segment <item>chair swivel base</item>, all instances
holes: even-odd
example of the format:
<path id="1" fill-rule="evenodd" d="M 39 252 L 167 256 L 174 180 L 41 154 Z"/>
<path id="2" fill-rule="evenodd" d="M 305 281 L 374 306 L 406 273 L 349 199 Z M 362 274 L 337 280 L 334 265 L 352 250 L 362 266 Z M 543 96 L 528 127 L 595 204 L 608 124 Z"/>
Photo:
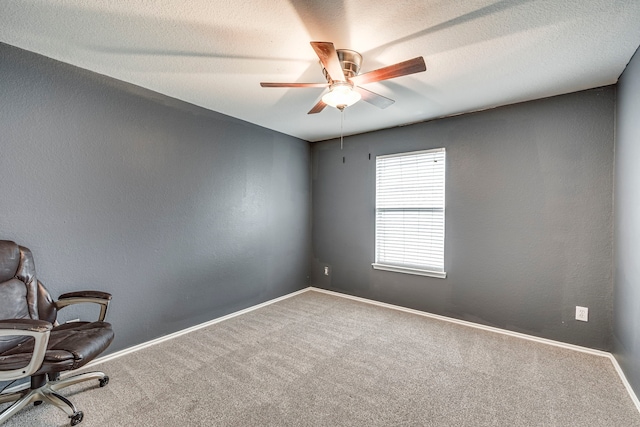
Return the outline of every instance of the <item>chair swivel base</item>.
<path id="1" fill-rule="evenodd" d="M 26 389 L 10 393 L 0 394 L 0 403 L 5 403 L 15 401 L 13 404 L 0 413 L 0 425 L 31 403 L 38 404 L 44 402 L 52 404 L 63 410 L 67 414 L 70 419 L 70 425 L 74 426 L 80 423 L 83 419 L 83 415 L 82 411 L 78 411 L 74 404 L 63 396 L 57 393 L 58 390 L 81 382 L 93 380 L 98 380 L 101 388 L 109 383 L 109 377 L 102 372 L 88 372 L 75 375 L 60 379 L 46 381 L 41 387 L 31 387 Z"/>

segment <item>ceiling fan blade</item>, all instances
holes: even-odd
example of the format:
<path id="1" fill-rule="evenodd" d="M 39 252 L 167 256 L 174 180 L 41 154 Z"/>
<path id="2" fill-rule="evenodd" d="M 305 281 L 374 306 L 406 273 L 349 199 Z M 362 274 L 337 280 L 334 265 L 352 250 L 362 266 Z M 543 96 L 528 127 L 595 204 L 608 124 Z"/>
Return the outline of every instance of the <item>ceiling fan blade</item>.
<path id="1" fill-rule="evenodd" d="M 426 71 L 426 65 L 422 56 L 385 67 L 349 78 L 353 83 L 359 85 L 367 83 L 380 81 L 402 76 L 416 73 Z"/>
<path id="2" fill-rule="evenodd" d="M 394 103 L 395 101 L 373 92 L 363 88 L 355 86 L 354 89 L 359 92 L 362 98 L 361 99 L 381 109 L 385 109 Z"/>
<path id="3" fill-rule="evenodd" d="M 338 56 L 333 43 L 329 42 L 311 42 L 311 44 L 322 64 L 327 71 L 332 80 L 337 81 L 346 81 Z"/>
<path id="4" fill-rule="evenodd" d="M 321 98 L 315 106 L 307 113 L 310 114 L 314 114 L 319 113 L 327 106 L 326 102 L 325 104 Z"/>
<path id="5" fill-rule="evenodd" d="M 329 86 L 329 84 L 327 83 L 276 83 L 266 82 L 262 82 L 260 83 L 261 87 L 314 87 L 325 88 Z"/>

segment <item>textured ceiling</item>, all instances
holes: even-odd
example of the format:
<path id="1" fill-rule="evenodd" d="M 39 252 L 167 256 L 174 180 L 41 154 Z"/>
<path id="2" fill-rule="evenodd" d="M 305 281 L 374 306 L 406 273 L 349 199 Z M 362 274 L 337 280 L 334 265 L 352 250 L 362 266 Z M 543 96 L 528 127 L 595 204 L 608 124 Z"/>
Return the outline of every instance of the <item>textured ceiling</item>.
<path id="1" fill-rule="evenodd" d="M 309 41 L 332 41 L 337 48 L 353 49 L 364 55 L 361 73 L 422 55 L 427 63 L 427 72 L 363 86 L 397 102 L 383 111 L 362 101 L 344 111 L 344 135 L 359 133 L 615 83 L 640 43 L 640 0 L 402 0 L 382 1 L 360 0 L 266 0 L 244 1 L 216 0 L 23 0 L 0 0 L 0 41 L 174 97 L 219 112 L 310 141 L 332 138 L 340 135 L 340 111 L 329 107 L 319 114 L 306 115 L 323 93 L 322 88 L 260 88 L 260 81 L 291 82 L 325 82 L 320 66 Z"/>

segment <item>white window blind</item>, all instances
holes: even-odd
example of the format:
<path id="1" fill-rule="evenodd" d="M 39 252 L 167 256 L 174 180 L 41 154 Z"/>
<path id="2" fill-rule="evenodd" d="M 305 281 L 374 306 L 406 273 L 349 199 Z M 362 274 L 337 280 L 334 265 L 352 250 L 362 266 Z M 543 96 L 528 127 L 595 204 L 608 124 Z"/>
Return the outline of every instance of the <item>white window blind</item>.
<path id="1" fill-rule="evenodd" d="M 381 156 L 376 156 L 376 197 L 375 258 L 374 268 L 439 277 L 446 277 L 444 270 L 445 192 L 445 148 Z"/>

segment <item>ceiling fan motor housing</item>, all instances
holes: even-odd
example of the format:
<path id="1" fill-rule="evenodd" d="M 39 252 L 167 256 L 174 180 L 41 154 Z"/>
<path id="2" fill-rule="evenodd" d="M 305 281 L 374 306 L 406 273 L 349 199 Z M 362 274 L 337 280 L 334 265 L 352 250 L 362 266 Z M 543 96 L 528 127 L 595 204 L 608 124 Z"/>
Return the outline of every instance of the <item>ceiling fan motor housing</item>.
<path id="1" fill-rule="evenodd" d="M 355 51 L 346 49 L 337 49 L 336 52 L 342 69 L 347 80 L 355 76 L 359 73 L 363 58 L 362 59 L 362 55 Z M 329 83 L 332 83 L 332 80 L 327 71 L 323 66 L 322 70 L 325 77 Z"/>

